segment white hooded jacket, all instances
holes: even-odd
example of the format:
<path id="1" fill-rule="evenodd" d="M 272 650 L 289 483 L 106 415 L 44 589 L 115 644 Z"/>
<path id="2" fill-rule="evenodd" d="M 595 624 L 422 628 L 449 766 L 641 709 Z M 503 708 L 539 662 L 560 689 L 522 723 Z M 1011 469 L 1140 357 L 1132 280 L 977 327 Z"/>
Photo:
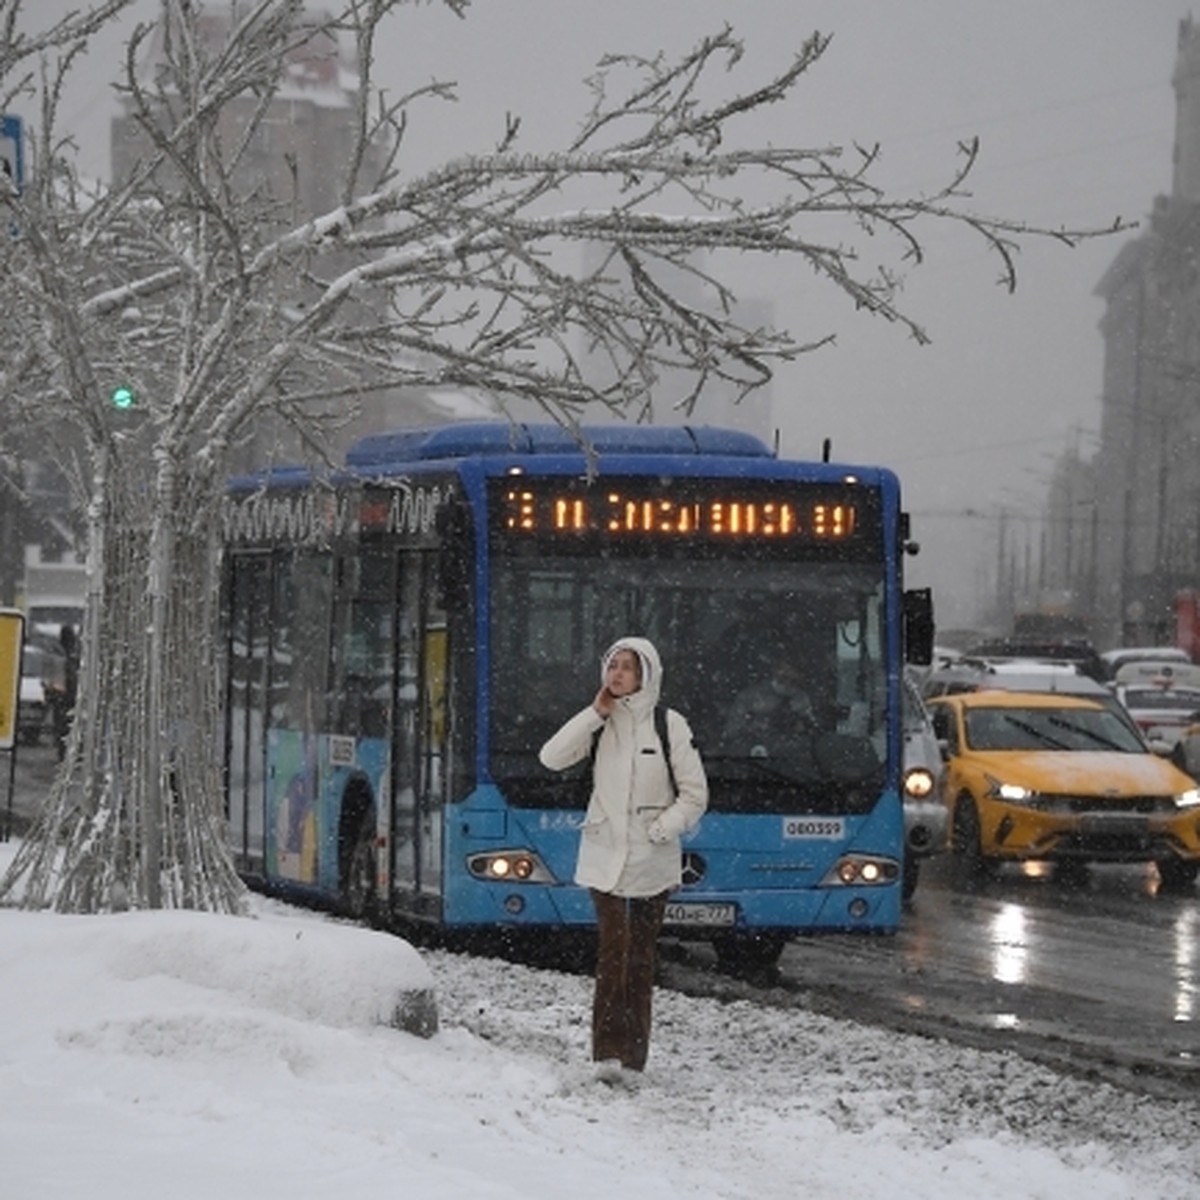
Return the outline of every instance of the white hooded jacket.
<path id="1" fill-rule="evenodd" d="M 637 692 L 617 700 L 607 720 L 590 705 L 574 716 L 541 747 L 540 760 L 549 769 L 562 770 L 590 755 L 595 733 L 601 730 L 594 763 L 593 785 L 582 830 L 575 880 L 580 885 L 623 896 L 651 896 L 676 887 L 681 883 L 681 835 L 694 826 L 708 807 L 708 784 L 688 721 L 674 710 L 667 709 L 668 743 L 678 794 L 672 798 L 670 779 L 654 721 L 654 710 L 661 692 L 662 667 L 656 647 L 645 638 L 627 637 L 615 642 L 604 655 L 600 676 L 603 683 L 610 658 L 619 650 L 633 650 L 641 661 L 641 687 Z"/>

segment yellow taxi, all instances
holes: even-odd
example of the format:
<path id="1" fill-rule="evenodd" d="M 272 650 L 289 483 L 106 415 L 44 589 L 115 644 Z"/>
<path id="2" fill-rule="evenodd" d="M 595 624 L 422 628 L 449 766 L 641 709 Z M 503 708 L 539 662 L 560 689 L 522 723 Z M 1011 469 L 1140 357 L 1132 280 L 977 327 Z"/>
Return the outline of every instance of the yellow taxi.
<path id="1" fill-rule="evenodd" d="M 1155 862 L 1164 886 L 1191 886 L 1200 868 L 1200 786 L 1167 760 L 1153 753 L 1128 723 L 1096 701 L 1059 694 L 980 691 L 932 698 L 926 701 L 947 762 L 942 785 L 950 813 L 951 847 L 969 873 L 978 874 L 1003 861 Z"/>

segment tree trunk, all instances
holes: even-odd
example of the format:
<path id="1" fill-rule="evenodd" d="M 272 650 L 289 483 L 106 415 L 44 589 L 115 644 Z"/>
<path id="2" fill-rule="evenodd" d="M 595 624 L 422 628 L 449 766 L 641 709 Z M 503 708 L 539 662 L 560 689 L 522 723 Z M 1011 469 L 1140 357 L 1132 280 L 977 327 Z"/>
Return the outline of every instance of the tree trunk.
<path id="1" fill-rule="evenodd" d="M 153 489 L 139 489 L 129 463 L 110 469 L 111 454 L 98 454 L 91 515 L 89 601 L 76 720 L 65 759 L 47 801 L 0 887 L 0 894 L 30 908 L 52 907 L 65 912 L 98 912 L 134 908 L 189 908 L 236 913 L 244 908 L 245 890 L 233 867 L 224 828 L 219 722 L 219 676 L 213 635 L 217 625 L 217 561 L 210 535 L 216 503 L 208 468 L 176 467 L 165 454 Z"/>

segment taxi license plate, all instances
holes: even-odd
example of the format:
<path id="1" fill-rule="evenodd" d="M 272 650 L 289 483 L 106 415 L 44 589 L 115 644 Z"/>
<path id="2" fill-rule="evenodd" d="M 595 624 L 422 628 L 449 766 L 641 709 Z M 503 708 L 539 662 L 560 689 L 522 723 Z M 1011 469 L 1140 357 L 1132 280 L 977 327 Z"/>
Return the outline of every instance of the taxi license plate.
<path id="1" fill-rule="evenodd" d="M 1089 813 L 1083 816 L 1080 823 L 1082 832 L 1086 835 L 1109 836 L 1118 837 L 1122 836 L 1135 837 L 1147 834 L 1149 830 L 1149 823 L 1147 817 L 1135 814 L 1117 813 L 1113 814 Z"/>
<path id="2" fill-rule="evenodd" d="M 672 902 L 667 905 L 665 917 L 665 924 L 677 926 L 734 926 L 736 917 L 736 905 L 729 903 Z"/>

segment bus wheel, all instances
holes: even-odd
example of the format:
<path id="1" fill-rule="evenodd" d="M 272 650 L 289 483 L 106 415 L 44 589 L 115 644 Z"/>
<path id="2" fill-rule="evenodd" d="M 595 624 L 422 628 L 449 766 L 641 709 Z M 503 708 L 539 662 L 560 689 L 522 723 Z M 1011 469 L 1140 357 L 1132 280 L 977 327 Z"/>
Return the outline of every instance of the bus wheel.
<path id="1" fill-rule="evenodd" d="M 788 939 L 785 935 L 765 934 L 736 934 L 724 935 L 715 939 L 713 944 L 717 957 L 719 969 L 725 973 L 741 977 L 775 971 L 783 949 Z"/>
<path id="2" fill-rule="evenodd" d="M 964 793 L 955 805 L 952 828 L 952 846 L 963 881 L 969 885 L 980 883 L 993 874 L 993 866 L 982 851 L 980 822 L 975 802 L 970 795 Z"/>
<path id="3" fill-rule="evenodd" d="M 375 849 L 376 835 L 374 814 L 369 810 L 360 820 L 353 832 L 353 839 L 344 849 L 342 857 L 341 895 L 343 908 L 346 914 L 356 920 L 365 920 L 373 916 L 376 903 L 375 889 L 376 859 Z"/>

